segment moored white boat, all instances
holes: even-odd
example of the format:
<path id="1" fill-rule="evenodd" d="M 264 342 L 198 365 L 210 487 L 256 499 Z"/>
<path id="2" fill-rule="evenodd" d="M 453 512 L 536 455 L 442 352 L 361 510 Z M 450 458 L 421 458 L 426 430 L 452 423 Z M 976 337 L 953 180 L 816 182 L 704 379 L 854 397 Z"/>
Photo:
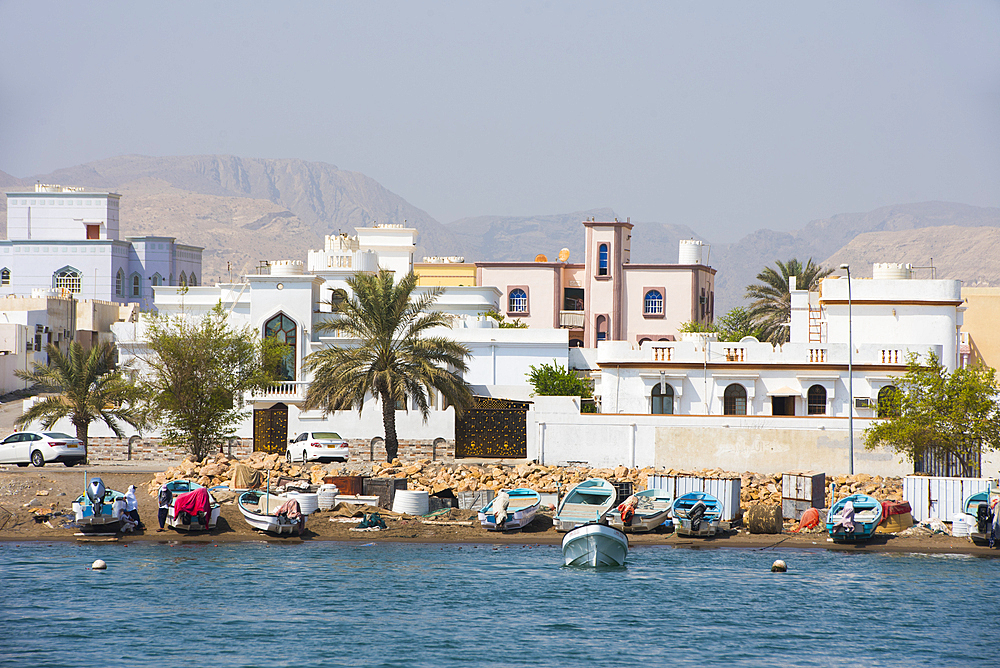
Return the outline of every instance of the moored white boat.
<path id="1" fill-rule="evenodd" d="M 635 493 L 636 503 L 633 514 L 628 519 L 628 523 L 623 520 L 621 508 L 608 514 L 608 524 L 627 533 L 639 533 L 652 531 L 665 524 L 669 525 L 669 521 L 672 505 L 672 499 L 667 490 L 655 489 L 649 489 Z"/>
<path id="2" fill-rule="evenodd" d="M 560 504 L 553 523 L 558 532 L 567 532 L 578 526 L 592 522 L 600 522 L 608 511 L 613 507 L 617 494 L 615 487 L 605 479 L 593 478 L 584 481 L 572 488 Z"/>
<path id="3" fill-rule="evenodd" d="M 487 505 L 478 512 L 478 518 L 484 528 L 492 531 L 501 530 L 505 531 L 521 529 L 531 523 L 535 517 L 540 505 L 540 495 L 534 490 L 523 488 L 509 490 L 504 490 Z"/>
<path id="4" fill-rule="evenodd" d="M 237 504 L 246 522 L 252 527 L 259 530 L 280 535 L 287 534 L 301 535 L 305 527 L 307 515 L 302 513 L 296 518 L 292 518 L 286 513 L 278 514 L 287 499 L 260 491 L 247 491 L 239 496 Z"/>
<path id="5" fill-rule="evenodd" d="M 627 535 L 614 527 L 594 522 L 578 526 L 567 533 L 561 543 L 565 566 L 623 566 L 628 553 L 629 545 Z"/>
<path id="6" fill-rule="evenodd" d="M 174 495 L 169 506 L 166 521 L 166 525 L 178 530 L 189 531 L 201 531 L 215 528 L 221 509 L 219 504 L 208 490 L 202 486 L 187 480 L 176 480 L 166 484 L 170 488 L 191 490 Z"/>

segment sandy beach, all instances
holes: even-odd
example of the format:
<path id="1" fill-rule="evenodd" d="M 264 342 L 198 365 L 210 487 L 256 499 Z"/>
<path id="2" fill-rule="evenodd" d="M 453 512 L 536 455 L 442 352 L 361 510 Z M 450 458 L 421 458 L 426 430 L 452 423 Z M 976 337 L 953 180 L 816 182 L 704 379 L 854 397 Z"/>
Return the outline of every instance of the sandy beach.
<path id="1" fill-rule="evenodd" d="M 146 525 L 145 529 L 120 537 L 117 541 L 190 542 L 217 542 L 266 541 L 281 543 L 296 543 L 306 541 L 328 541 L 521 544 L 558 545 L 563 537 L 552 526 L 552 511 L 541 511 L 531 525 L 522 531 L 506 533 L 488 532 L 480 527 L 473 511 L 453 509 L 430 524 L 420 517 L 383 515 L 389 528 L 381 531 L 352 531 L 358 522 L 343 521 L 343 512 L 320 510 L 309 517 L 305 534 L 301 537 L 276 537 L 258 532 L 247 525 L 232 499 L 223 500 L 219 524 L 213 532 L 191 534 L 168 529 L 163 532 L 156 531 L 156 502 L 144 489 L 156 472 L 140 467 L 117 471 L 127 467 L 89 468 L 91 475 L 100 475 L 108 487 L 124 491 L 131 484 L 137 485 L 140 516 Z M 72 519 L 71 503 L 83 490 L 84 469 L 51 466 L 43 469 L 0 467 L 0 509 L 8 512 L 0 512 L 0 541 L 78 541 L 74 528 L 63 526 Z M 975 545 L 968 539 L 939 534 L 927 536 L 899 536 L 878 533 L 867 545 L 843 545 L 830 542 L 824 532 L 753 535 L 738 529 L 710 539 L 697 539 L 656 532 L 629 536 L 632 547 L 669 546 L 697 549 L 728 548 L 759 549 L 825 549 L 853 552 L 950 553 L 1000 558 L 1000 550 Z M 48 516 L 44 521 L 36 521 L 36 515 Z"/>

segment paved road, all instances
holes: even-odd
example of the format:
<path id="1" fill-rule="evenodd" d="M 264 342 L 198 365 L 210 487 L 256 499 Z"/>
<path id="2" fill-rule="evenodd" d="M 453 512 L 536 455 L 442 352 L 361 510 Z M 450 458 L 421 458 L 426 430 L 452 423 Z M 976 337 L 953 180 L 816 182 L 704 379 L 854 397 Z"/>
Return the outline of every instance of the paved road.
<path id="1" fill-rule="evenodd" d="M 128 473 L 145 474 L 150 474 L 163 471 L 177 463 L 172 461 L 142 461 L 102 462 L 101 461 L 85 465 L 80 464 L 73 467 L 67 467 L 61 464 L 48 464 L 40 468 L 31 466 L 25 467 L 18 467 L 14 465 L 0 465 L 0 472 L 15 474 L 28 474 L 43 473 L 53 475 L 63 474 L 72 475 L 79 475 L 85 472 L 89 474 Z"/>

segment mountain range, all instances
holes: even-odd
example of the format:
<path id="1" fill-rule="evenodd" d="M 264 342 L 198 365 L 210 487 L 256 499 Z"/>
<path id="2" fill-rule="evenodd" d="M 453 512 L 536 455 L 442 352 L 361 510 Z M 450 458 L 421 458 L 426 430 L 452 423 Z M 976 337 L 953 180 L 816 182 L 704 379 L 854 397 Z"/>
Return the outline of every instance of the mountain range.
<path id="1" fill-rule="evenodd" d="M 342 170 L 331 164 L 291 159 L 259 159 L 220 155 L 157 157 L 131 155 L 110 158 L 21 179 L 0 171 L 0 189 L 31 188 L 37 182 L 110 189 L 121 194 L 121 236 L 156 234 L 173 236 L 182 242 L 204 247 L 203 283 L 235 277 L 265 259 L 304 258 L 307 250 L 323 247 L 323 236 L 376 222 L 405 223 L 419 230 L 417 255 L 462 255 L 469 260 L 533 260 L 538 253 L 554 259 L 560 249 L 569 248 L 571 262 L 583 257 L 584 235 L 580 222 L 588 218 L 610 220 L 622 216 L 609 207 L 556 215 L 471 217 L 444 224 L 361 173 Z M 862 213 L 845 213 L 807 223 L 793 233 L 759 229 L 734 243 L 710 244 L 708 263 L 718 270 L 716 282 L 716 315 L 743 303 L 743 291 L 761 269 L 779 260 L 812 258 L 828 267 L 850 262 L 855 276 L 870 276 L 872 262 L 902 262 L 934 269 L 936 277 L 961 279 L 968 285 L 999 285 L 1000 276 L 1000 209 L 945 202 L 924 202 L 889 206 Z M 676 263 L 679 239 L 705 239 L 687 225 L 637 221 L 633 230 L 632 261 L 638 263 Z M 0 199 L 4 233 L 6 229 L 5 197 Z"/>

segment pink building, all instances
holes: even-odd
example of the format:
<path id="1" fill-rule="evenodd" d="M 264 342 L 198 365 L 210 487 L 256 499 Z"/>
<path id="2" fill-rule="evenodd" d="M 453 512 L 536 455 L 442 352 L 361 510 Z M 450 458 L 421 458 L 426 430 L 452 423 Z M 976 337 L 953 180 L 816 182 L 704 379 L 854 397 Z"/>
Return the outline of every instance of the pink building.
<path id="1" fill-rule="evenodd" d="M 586 234 L 585 263 L 537 261 L 533 262 L 477 262 L 477 285 L 498 287 L 503 295 L 502 311 L 511 319 L 518 319 L 534 328 L 569 328 L 570 346 L 595 347 L 600 340 L 615 340 L 636 343 L 659 340 L 673 340 L 681 324 L 690 321 L 708 323 L 713 320 L 715 270 L 702 263 L 702 242 L 681 240 L 679 264 L 630 264 L 630 252 L 633 225 L 617 221 L 610 222 L 583 221 Z"/>

